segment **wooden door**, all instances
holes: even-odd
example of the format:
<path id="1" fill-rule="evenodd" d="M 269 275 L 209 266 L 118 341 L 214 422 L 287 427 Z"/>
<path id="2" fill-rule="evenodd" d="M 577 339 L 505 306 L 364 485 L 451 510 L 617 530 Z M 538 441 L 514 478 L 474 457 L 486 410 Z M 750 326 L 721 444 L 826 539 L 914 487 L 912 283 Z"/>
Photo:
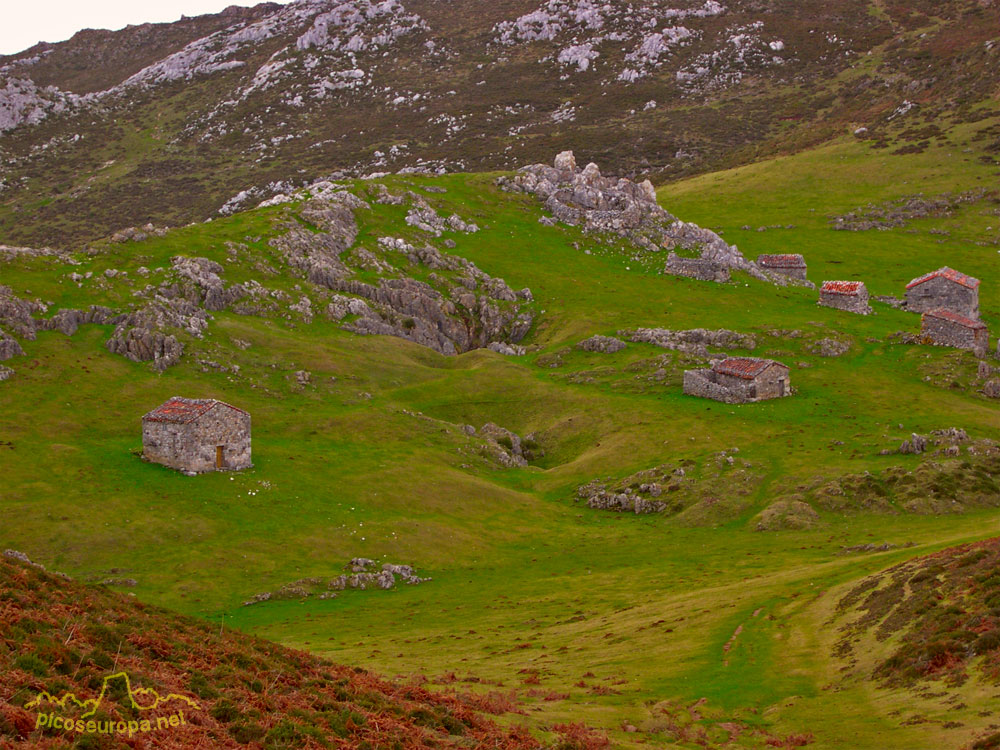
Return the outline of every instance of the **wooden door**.
<path id="1" fill-rule="evenodd" d="M 224 446 L 220 445 L 216 447 L 216 468 L 223 468 L 223 454 Z"/>

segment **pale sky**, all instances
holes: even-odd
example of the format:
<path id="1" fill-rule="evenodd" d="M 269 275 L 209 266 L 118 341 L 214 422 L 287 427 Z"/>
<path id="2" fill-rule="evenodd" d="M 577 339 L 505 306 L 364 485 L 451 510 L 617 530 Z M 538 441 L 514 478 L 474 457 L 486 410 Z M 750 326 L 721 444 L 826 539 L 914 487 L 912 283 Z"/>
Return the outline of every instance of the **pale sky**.
<path id="1" fill-rule="evenodd" d="M 0 55 L 18 53 L 41 41 L 52 42 L 64 41 L 83 28 L 106 29 L 119 29 L 131 24 L 177 21 L 182 15 L 192 16 L 218 12 L 231 5 L 256 5 L 259 0 L 105 0 L 2 0 L 3 16 L 0 26 Z M 284 3 L 290 0 L 275 0 Z"/>

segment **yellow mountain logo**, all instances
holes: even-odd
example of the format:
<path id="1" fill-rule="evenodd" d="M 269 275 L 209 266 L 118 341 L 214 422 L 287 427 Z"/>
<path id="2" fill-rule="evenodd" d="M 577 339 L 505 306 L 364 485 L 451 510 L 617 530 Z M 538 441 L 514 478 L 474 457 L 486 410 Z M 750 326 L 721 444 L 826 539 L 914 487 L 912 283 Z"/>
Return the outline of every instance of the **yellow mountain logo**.
<path id="1" fill-rule="evenodd" d="M 182 706 L 173 714 L 129 721 L 97 721 L 92 719 L 106 698 L 110 685 L 119 679 L 123 684 L 128 705 L 141 712 L 152 711 L 174 701 L 182 702 L 187 708 L 200 709 L 199 704 L 188 696 L 172 692 L 162 697 L 154 688 L 139 687 L 133 688 L 129 675 L 125 672 L 118 672 L 104 677 L 97 698 L 81 699 L 73 692 L 68 692 L 57 698 L 46 691 L 39 692 L 32 700 L 25 704 L 25 708 L 49 712 L 37 714 L 35 728 L 50 728 L 59 730 L 106 734 L 132 734 L 187 725 Z M 51 711 L 55 707 L 62 709 L 84 709 L 83 713 L 76 718 L 57 715 Z"/>

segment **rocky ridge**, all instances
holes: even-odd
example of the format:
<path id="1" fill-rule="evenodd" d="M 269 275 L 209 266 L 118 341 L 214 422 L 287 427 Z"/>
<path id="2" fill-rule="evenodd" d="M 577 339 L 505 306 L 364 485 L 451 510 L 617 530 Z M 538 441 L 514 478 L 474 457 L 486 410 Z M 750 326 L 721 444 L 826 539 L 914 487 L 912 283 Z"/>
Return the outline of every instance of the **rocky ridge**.
<path id="1" fill-rule="evenodd" d="M 587 232 L 614 234 L 628 239 L 637 247 L 651 253 L 679 250 L 686 253 L 697 253 L 700 260 L 722 269 L 743 271 L 756 278 L 770 280 L 771 276 L 743 256 L 736 246 L 729 245 L 715 232 L 677 219 L 658 204 L 654 187 L 648 179 L 638 183 L 626 178 L 604 177 L 595 163 L 591 162 L 581 169 L 577 166 L 573 151 L 563 151 L 556 156 L 552 165 L 536 164 L 523 167 L 512 177 L 501 177 L 496 182 L 506 190 L 534 195 L 543 202 L 555 221 L 572 226 L 580 226 Z M 670 272 L 669 263 L 665 263 L 664 270 Z"/>
<path id="2" fill-rule="evenodd" d="M 423 197 L 414 193 L 391 195 L 382 184 L 373 189 L 377 201 L 411 205 L 408 224 L 421 237 L 380 237 L 369 247 L 357 246 L 358 226 L 355 213 L 371 208 L 367 200 L 326 181 L 264 203 L 283 207 L 268 243 L 274 257 L 263 256 L 247 244 L 230 243 L 225 264 L 205 257 L 173 256 L 168 265 L 152 269 L 140 267 L 131 273 L 110 267 L 99 273 L 70 271 L 64 278 L 101 300 L 112 289 L 123 289 L 135 301 L 127 306 L 92 305 L 88 310 L 61 309 L 54 312 L 41 300 L 19 299 L 7 286 L 0 286 L 0 361 L 24 354 L 19 339 L 32 341 L 40 330 L 58 330 L 69 336 L 85 324 L 114 325 L 107 350 L 162 370 L 176 363 L 184 353 L 186 340 L 202 338 L 216 311 L 230 310 L 238 314 L 281 318 L 308 324 L 322 316 L 357 334 L 397 336 L 450 355 L 488 346 L 505 353 L 524 353 L 516 344 L 530 329 L 534 316 L 525 306 L 533 300 L 530 289 L 514 290 L 464 258 L 441 251 L 434 243 L 455 246 L 448 235 L 477 232 L 480 228 L 454 214 L 442 217 Z M 140 243 L 163 232 L 145 229 L 116 234 L 109 243 Z M 226 282 L 227 273 L 249 266 L 261 277 L 233 283 Z M 298 279 L 293 295 L 268 283 L 275 275 Z M 412 278 L 417 269 L 426 280 Z"/>

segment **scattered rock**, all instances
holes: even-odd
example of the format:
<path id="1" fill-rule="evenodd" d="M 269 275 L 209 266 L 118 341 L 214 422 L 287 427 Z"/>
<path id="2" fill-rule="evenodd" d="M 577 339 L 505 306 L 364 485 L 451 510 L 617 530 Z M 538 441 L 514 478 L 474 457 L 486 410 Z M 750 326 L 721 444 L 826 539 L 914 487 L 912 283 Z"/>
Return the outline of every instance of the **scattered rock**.
<path id="1" fill-rule="evenodd" d="M 851 546 L 845 546 L 841 548 L 842 553 L 873 552 L 889 551 L 898 547 L 898 545 L 885 542 L 881 544 L 868 543 Z M 912 546 L 915 544 L 910 542 L 903 546 Z"/>
<path id="2" fill-rule="evenodd" d="M 625 342 L 613 337 L 600 335 L 595 335 L 578 343 L 577 348 L 590 352 L 613 353 L 623 350 L 627 346 Z"/>
<path id="3" fill-rule="evenodd" d="M 376 561 L 366 558 L 354 558 L 345 566 L 350 573 L 340 575 L 328 580 L 321 578 L 306 578 L 283 585 L 277 591 L 259 593 L 242 603 L 244 607 L 267 601 L 286 599 L 304 599 L 315 595 L 320 599 L 336 599 L 337 591 L 352 589 L 360 590 L 375 589 L 387 590 L 395 587 L 398 580 L 407 585 L 416 585 L 433 580 L 419 576 L 411 565 L 384 563 L 378 571 Z"/>
<path id="4" fill-rule="evenodd" d="M 525 353 L 525 348 L 522 346 L 514 344 L 514 345 L 503 342 L 495 342 L 491 342 L 486 348 L 503 355 L 512 356 L 523 356 Z"/>
<path id="5" fill-rule="evenodd" d="M 478 432 L 479 436 L 484 439 L 484 455 L 491 460 L 505 468 L 522 467 L 527 465 L 532 456 L 531 447 L 525 446 L 520 436 L 513 432 L 492 423 L 486 423 Z"/>
<path id="6" fill-rule="evenodd" d="M 133 578 L 116 578 L 112 577 L 110 578 L 106 578 L 100 581 L 99 585 L 131 587 L 135 587 L 137 584 L 137 580 Z"/>
<path id="7" fill-rule="evenodd" d="M 1000 379 L 995 378 L 986 382 L 983 386 L 982 390 L 983 394 L 990 398 L 1000 399 Z"/>
<path id="8" fill-rule="evenodd" d="M 902 454 L 921 454 L 926 451 L 928 443 L 928 439 L 924 436 L 912 432 L 911 439 L 904 441 L 899 447 L 898 452 Z"/>
<path id="9" fill-rule="evenodd" d="M 977 189 L 957 194 L 945 193 L 928 199 L 921 194 L 907 196 L 879 204 L 870 204 L 841 216 L 834 216 L 830 220 L 833 229 L 851 231 L 886 230 L 905 226 L 914 219 L 951 217 L 960 206 L 978 202 L 987 196 L 988 191 L 984 189 Z"/>
<path id="10" fill-rule="evenodd" d="M 808 351 L 823 357 L 837 357 L 841 356 L 850 350 L 852 344 L 850 340 L 830 338 L 823 338 L 808 347 Z"/>
<path id="11" fill-rule="evenodd" d="M 744 334 L 726 329 L 711 330 L 703 329 L 675 330 L 659 328 L 640 328 L 633 331 L 618 331 L 619 335 L 623 336 L 634 342 L 650 343 L 663 348 L 703 356 L 708 356 L 708 347 L 727 349 L 737 349 L 754 350 L 757 345 L 756 338 L 750 334 Z"/>

